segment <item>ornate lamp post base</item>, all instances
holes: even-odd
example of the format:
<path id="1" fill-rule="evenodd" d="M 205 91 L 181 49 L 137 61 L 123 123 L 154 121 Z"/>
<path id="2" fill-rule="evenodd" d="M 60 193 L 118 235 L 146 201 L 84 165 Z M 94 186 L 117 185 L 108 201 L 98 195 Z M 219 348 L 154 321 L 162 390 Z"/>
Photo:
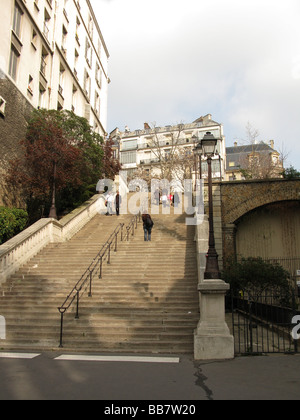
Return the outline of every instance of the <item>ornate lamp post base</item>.
<path id="1" fill-rule="evenodd" d="M 223 281 L 218 279 L 213 280 L 211 279 L 199 284 L 198 289 L 200 296 L 200 306 L 201 310 L 200 321 L 194 335 L 194 356 L 195 360 L 213 360 L 234 359 L 234 338 L 230 333 L 229 329 L 225 320 L 225 295 L 230 286 Z"/>

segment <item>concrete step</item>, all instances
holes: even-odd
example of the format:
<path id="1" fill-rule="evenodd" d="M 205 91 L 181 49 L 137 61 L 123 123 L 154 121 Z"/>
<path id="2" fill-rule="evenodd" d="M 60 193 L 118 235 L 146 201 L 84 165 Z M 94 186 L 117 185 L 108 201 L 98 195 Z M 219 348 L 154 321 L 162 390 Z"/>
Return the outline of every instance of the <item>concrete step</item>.
<path id="1" fill-rule="evenodd" d="M 80 320 L 75 320 L 75 305 L 64 316 L 64 345 L 71 350 L 98 351 L 164 353 L 184 352 L 191 353 L 193 349 L 193 332 L 199 320 L 199 306 L 197 284 L 196 254 L 193 229 L 186 226 L 184 216 L 155 216 L 155 225 L 152 242 L 144 243 L 142 225 L 138 227 L 135 237 L 130 237 L 129 241 L 118 242 L 118 253 L 111 251 L 111 264 L 103 263 L 103 278 L 93 280 L 93 295 L 90 299 L 86 294 L 80 302 Z M 67 243 L 51 244 L 47 247 L 7 281 L 0 289 L 0 313 L 7 319 L 7 340 L 1 342 L 1 347 L 8 349 L 52 349 L 58 346 L 60 327 L 60 314 L 58 308 L 62 303 L 94 259 L 109 236 L 118 225 L 132 220 L 132 216 L 108 217 L 98 215 Z"/>
<path id="2" fill-rule="evenodd" d="M 76 336 L 68 335 L 64 336 L 63 346 L 65 353 L 67 349 L 73 352 L 112 352 L 124 351 L 128 352 L 149 354 L 147 353 L 168 353 L 172 354 L 193 353 L 193 334 L 184 335 L 179 338 L 166 334 L 150 334 L 147 336 L 133 336 L 107 335 L 99 336 L 86 333 L 78 334 L 77 332 Z M 49 351 L 51 350 L 58 351 L 59 343 L 57 336 L 53 336 L 38 334 L 40 335 L 24 337 L 16 335 L 9 338 L 1 345 L 1 350 L 24 350 L 28 349 L 36 351 Z"/>

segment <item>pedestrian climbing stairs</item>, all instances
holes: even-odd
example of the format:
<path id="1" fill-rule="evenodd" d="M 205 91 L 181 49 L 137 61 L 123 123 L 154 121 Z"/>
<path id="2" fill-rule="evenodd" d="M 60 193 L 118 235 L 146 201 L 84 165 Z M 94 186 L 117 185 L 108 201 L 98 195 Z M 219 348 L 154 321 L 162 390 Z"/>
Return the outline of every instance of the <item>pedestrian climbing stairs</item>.
<path id="1" fill-rule="evenodd" d="M 151 242 L 144 242 L 142 223 L 139 224 L 134 236 L 129 241 L 119 244 L 117 253 L 112 252 L 110 265 L 104 264 L 103 277 L 93 284 L 92 297 L 85 294 L 80 303 L 80 319 L 74 319 L 75 307 L 64 315 L 64 350 L 97 352 L 186 353 L 193 353 L 193 334 L 199 319 L 199 305 L 197 289 L 196 249 L 194 239 L 194 228 L 186 225 L 184 215 L 153 215 L 154 225 Z M 76 235 L 69 242 L 49 245 L 0 287 L 0 314 L 6 318 L 7 340 L 0 340 L 0 348 L 18 350 L 38 349 L 42 350 L 57 349 L 59 344 L 60 320 L 59 307 L 119 223 L 129 223 L 133 215 L 119 216 L 103 216 L 97 215 Z"/>

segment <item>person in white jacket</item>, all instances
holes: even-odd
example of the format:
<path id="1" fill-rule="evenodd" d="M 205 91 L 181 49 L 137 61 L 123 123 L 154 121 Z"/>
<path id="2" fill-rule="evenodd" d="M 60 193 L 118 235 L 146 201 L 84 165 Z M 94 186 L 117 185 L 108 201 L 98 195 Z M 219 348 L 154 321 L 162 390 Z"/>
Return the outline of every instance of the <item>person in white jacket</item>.
<path id="1" fill-rule="evenodd" d="M 113 194 L 109 194 L 107 198 L 107 215 L 108 215 L 112 216 L 113 212 L 113 206 L 114 198 Z"/>
<path id="2" fill-rule="evenodd" d="M 162 198 L 162 204 L 164 208 L 167 207 L 168 199 L 168 198 L 167 194 L 163 193 L 161 200 Z"/>

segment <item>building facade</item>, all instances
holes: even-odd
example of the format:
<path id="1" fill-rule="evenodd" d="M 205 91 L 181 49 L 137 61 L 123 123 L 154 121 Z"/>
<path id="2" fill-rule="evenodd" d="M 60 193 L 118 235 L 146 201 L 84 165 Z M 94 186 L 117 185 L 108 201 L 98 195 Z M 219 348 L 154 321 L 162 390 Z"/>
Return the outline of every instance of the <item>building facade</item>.
<path id="1" fill-rule="evenodd" d="M 208 131 L 212 133 L 218 140 L 218 158 L 214 159 L 213 166 L 213 173 L 215 178 L 223 178 L 225 171 L 225 139 L 223 131 L 223 125 L 213 120 L 211 115 L 201 117 L 192 123 L 186 124 L 170 125 L 163 127 L 151 126 L 147 123 L 144 124 L 144 129 L 132 131 L 126 126 L 124 133 L 116 129 L 111 133 L 111 138 L 114 140 L 115 146 L 118 151 L 122 169 L 127 172 L 128 178 L 138 175 L 148 175 L 150 177 L 179 179 L 181 177 L 188 179 L 192 179 L 198 171 L 199 178 L 200 167 L 199 162 L 195 157 L 193 152 L 195 147 Z M 204 178 L 207 173 L 207 164 L 203 160 L 201 169 L 202 175 Z"/>
<path id="2" fill-rule="evenodd" d="M 240 146 L 235 142 L 234 147 L 230 147 L 226 148 L 226 181 L 231 181 L 249 179 L 261 179 L 282 178 L 284 169 L 282 160 L 278 151 L 274 147 L 274 141 L 272 140 L 267 143 L 263 142 Z"/>
<path id="3" fill-rule="evenodd" d="M 15 86 L 34 108 L 57 109 L 73 110 L 79 116 L 86 117 L 95 131 L 104 136 L 107 129 L 107 95 L 109 79 L 108 74 L 108 62 L 109 54 L 104 40 L 89 0 L 0 0 L 1 14 L 1 20 L 0 33 L 2 41 L 0 47 L 0 59 L 1 79 L 6 78 Z M 9 99 L 0 93 L 1 100 L 4 104 Z"/>
<path id="4" fill-rule="evenodd" d="M 76 115 L 86 118 L 95 132 L 106 138 L 107 124 L 108 68 L 109 53 L 89 0 L 0 0 L 1 14 L 0 34 L 1 38 L 0 51 L 0 198 L 0 205 L 19 205 L 6 188 L 4 178 L 9 161 L 19 157 L 19 143 L 25 136 L 27 121 L 34 108 L 65 110 L 73 111 Z"/>

